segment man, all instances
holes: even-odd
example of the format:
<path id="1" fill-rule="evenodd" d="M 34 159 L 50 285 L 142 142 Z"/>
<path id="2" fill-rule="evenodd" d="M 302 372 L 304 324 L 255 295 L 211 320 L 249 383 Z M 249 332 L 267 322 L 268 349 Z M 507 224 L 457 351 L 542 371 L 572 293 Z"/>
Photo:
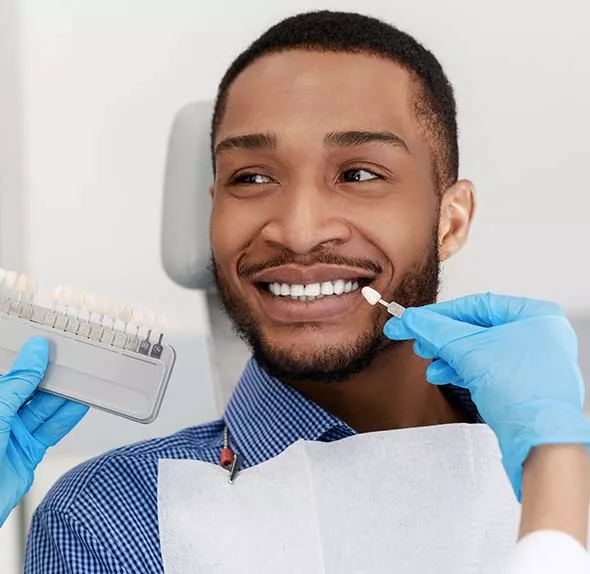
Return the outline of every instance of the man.
<path id="1" fill-rule="evenodd" d="M 405 340 L 419 337 L 420 326 L 389 327 L 388 338 L 383 337 L 385 315 L 362 300 L 359 289 L 368 284 L 404 306 L 414 308 L 436 302 L 440 262 L 455 254 L 467 240 L 475 204 L 473 184 L 458 178 L 457 131 L 453 91 L 435 57 L 407 35 L 379 21 L 361 15 L 321 12 L 292 17 L 274 26 L 235 60 L 220 84 L 211 133 L 215 177 L 211 220 L 212 266 L 225 309 L 254 353 L 221 420 L 181 431 L 175 435 L 122 448 L 81 465 L 62 478 L 35 512 L 27 549 L 26 572 L 162 572 L 157 513 L 158 460 L 164 458 L 195 459 L 219 464 L 225 437 L 230 449 L 243 457 L 245 468 L 275 457 L 298 439 L 332 441 L 362 432 L 482 420 L 464 388 L 450 386 L 438 387 L 427 382 L 426 370 L 444 346 L 434 344 L 417 349 Z M 441 378 L 467 387 L 468 373 L 450 357 L 433 362 Z M 563 436 L 560 442 L 577 442 Z"/>

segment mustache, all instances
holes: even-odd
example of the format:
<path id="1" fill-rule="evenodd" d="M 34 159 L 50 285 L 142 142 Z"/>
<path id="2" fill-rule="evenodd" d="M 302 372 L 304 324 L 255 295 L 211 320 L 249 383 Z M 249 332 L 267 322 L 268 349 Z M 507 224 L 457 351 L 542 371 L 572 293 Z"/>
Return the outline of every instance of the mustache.
<path id="1" fill-rule="evenodd" d="M 284 252 L 264 262 L 247 264 L 238 267 L 237 273 L 239 277 L 247 279 L 265 270 L 291 264 L 295 264 L 305 266 L 311 266 L 315 264 L 327 264 L 354 267 L 368 271 L 375 274 L 383 273 L 383 269 L 380 264 L 370 259 L 362 258 L 350 257 L 331 252 L 319 252 L 311 256 L 302 257 L 292 253 Z"/>

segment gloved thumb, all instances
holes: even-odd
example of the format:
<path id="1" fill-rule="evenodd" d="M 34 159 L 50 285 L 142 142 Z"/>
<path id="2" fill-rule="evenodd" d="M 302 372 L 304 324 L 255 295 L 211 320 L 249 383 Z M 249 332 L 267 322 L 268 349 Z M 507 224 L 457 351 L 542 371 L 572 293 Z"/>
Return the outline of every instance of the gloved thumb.
<path id="1" fill-rule="evenodd" d="M 457 373 L 453 367 L 452 367 L 442 359 L 437 359 L 428 366 L 426 373 L 426 378 L 429 383 L 436 385 L 447 385 L 449 384 L 457 386 L 463 386 L 461 378 Z"/>
<path id="2" fill-rule="evenodd" d="M 33 393 L 43 378 L 49 361 L 49 346 L 47 341 L 40 337 L 33 337 L 26 342 L 21 349 L 10 370 L 0 377 L 0 417 L 9 417 L 15 414 Z"/>

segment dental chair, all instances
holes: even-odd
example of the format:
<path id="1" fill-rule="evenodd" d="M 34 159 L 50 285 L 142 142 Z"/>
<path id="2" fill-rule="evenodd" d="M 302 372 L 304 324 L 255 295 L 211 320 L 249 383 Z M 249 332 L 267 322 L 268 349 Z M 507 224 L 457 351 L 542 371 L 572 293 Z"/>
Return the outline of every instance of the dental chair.
<path id="1" fill-rule="evenodd" d="M 200 101 L 186 105 L 176 115 L 173 121 L 169 138 L 164 183 L 161 236 L 161 261 L 166 273 L 171 280 L 185 288 L 202 290 L 206 297 L 211 331 L 210 348 L 211 358 L 222 400 L 226 403 L 250 355 L 248 348 L 233 332 L 230 321 L 222 310 L 212 274 L 208 267 L 210 255 L 209 231 L 210 199 L 209 189 L 213 181 L 213 174 L 210 147 L 210 125 L 214 103 Z"/>

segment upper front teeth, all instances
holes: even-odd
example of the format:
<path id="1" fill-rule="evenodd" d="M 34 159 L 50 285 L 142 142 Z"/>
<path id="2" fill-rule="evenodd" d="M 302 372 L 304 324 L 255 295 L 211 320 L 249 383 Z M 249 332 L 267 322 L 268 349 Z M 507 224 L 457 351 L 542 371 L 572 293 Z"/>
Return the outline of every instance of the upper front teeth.
<path id="1" fill-rule="evenodd" d="M 359 285 L 358 281 L 351 281 L 337 280 L 335 281 L 328 281 L 321 283 L 316 283 L 304 285 L 300 284 L 272 283 L 269 284 L 269 289 L 275 296 L 289 296 L 293 298 L 299 298 L 305 300 L 312 299 L 326 295 L 338 295 L 359 289 Z"/>

